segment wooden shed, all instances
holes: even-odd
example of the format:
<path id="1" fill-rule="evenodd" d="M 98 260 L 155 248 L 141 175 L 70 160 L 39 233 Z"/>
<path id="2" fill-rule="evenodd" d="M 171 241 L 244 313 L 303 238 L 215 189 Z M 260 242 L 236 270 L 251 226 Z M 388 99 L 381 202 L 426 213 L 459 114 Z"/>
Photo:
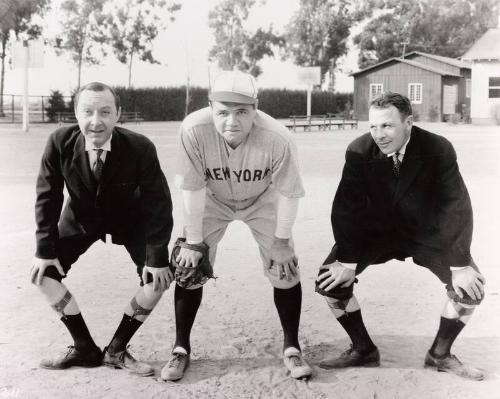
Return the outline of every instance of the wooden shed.
<path id="1" fill-rule="evenodd" d="M 414 114 L 417 120 L 430 121 L 438 121 L 445 120 L 455 113 L 465 120 L 470 113 L 470 82 L 471 72 L 470 65 L 454 59 L 420 52 L 410 52 L 404 58 L 392 58 L 367 68 L 351 74 L 354 78 L 354 111 L 357 118 L 361 120 L 367 120 L 370 100 L 383 91 L 392 91 L 406 95 L 411 100 Z"/>

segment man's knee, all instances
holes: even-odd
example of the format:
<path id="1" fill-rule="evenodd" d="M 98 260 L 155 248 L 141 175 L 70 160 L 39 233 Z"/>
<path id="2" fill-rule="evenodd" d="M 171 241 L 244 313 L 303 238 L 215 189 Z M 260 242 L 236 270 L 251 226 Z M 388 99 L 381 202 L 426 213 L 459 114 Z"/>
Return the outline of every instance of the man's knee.
<path id="1" fill-rule="evenodd" d="M 353 295 L 354 282 L 358 282 L 356 278 L 355 281 L 349 286 L 345 287 L 337 286 L 332 289 L 327 291 L 319 287 L 319 283 L 317 280 L 315 283 L 315 291 L 321 295 L 325 296 L 325 297 L 340 301 L 348 301 Z"/>
<path id="2" fill-rule="evenodd" d="M 155 291 L 153 284 L 154 283 L 148 283 L 143 285 L 143 289 L 146 299 L 151 300 L 149 301 L 159 300 L 163 294 L 166 290 L 166 286 L 163 290 L 161 287 L 157 287 Z"/>
<path id="3" fill-rule="evenodd" d="M 289 289 L 294 287 L 298 284 L 300 283 L 300 277 L 298 272 L 296 276 L 291 276 L 290 279 L 285 278 L 287 277 L 281 279 L 277 276 L 271 275 L 266 273 L 269 280 L 273 288 L 284 289 Z"/>
<path id="4" fill-rule="evenodd" d="M 50 278 L 59 282 L 61 282 L 63 277 L 58 271 L 56 267 L 54 266 L 48 266 L 45 270 L 43 276 L 44 277 Z"/>

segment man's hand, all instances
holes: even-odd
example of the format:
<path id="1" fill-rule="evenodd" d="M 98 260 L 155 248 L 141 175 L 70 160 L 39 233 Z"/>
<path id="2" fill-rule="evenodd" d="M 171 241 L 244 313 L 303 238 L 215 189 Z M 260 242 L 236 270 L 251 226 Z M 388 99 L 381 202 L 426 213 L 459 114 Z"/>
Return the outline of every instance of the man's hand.
<path id="1" fill-rule="evenodd" d="M 462 298 L 464 297 L 462 290 L 466 292 L 473 300 L 478 300 L 482 298 L 484 294 L 484 290 L 485 278 L 471 266 L 468 266 L 461 269 L 456 270 L 452 270 L 452 285 L 454 290 L 459 297 Z"/>
<path id="2" fill-rule="evenodd" d="M 57 270 L 61 276 L 65 276 L 64 270 L 60 264 L 58 258 L 52 259 L 43 259 L 34 257 L 32 261 L 32 265 L 30 273 L 30 279 L 31 283 L 35 284 L 40 286 L 42 282 L 46 268 L 50 266 L 54 266 Z"/>
<path id="3" fill-rule="evenodd" d="M 322 265 L 319 270 L 326 270 L 318 276 L 317 280 L 320 284 L 319 285 L 320 288 L 326 291 L 329 291 L 338 286 L 345 287 L 352 285 L 355 279 L 355 270 L 353 270 L 343 266 L 342 264 L 337 261 L 327 265 Z"/>
<path id="4" fill-rule="evenodd" d="M 275 266 L 280 280 L 285 278 L 289 281 L 291 281 L 293 277 L 297 276 L 298 260 L 293 249 L 289 243 L 289 239 L 282 239 L 275 237 L 271 249 L 271 258 L 268 264 L 268 268 Z"/>
<path id="5" fill-rule="evenodd" d="M 176 258 L 176 261 L 180 266 L 185 267 L 190 267 L 194 268 L 198 266 L 198 264 L 202 257 L 203 256 L 201 252 L 193 250 L 186 248 L 181 248 Z"/>
<path id="6" fill-rule="evenodd" d="M 180 266 L 193 269 L 183 275 L 183 280 L 188 280 L 194 273 L 195 269 L 198 265 L 203 256 L 201 252 L 181 247 L 177 256 L 175 259 Z"/>
<path id="7" fill-rule="evenodd" d="M 144 265 L 142 272 L 142 279 L 145 284 L 147 284 L 147 275 L 149 272 L 152 276 L 153 290 L 156 291 L 164 291 L 168 289 L 170 285 L 173 280 L 173 275 L 168 266 L 159 268 L 151 267 Z"/>

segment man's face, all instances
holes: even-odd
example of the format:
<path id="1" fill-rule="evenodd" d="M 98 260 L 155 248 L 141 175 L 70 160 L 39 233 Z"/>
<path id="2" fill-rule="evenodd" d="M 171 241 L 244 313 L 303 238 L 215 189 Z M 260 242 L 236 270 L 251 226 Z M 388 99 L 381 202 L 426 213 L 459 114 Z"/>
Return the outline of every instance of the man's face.
<path id="1" fill-rule="evenodd" d="M 235 148 L 244 141 L 252 129 L 256 114 L 256 110 L 253 104 L 222 103 L 214 101 L 212 104 L 212 113 L 215 126 L 218 133 L 222 135 L 230 147 Z"/>
<path id="2" fill-rule="evenodd" d="M 385 108 L 370 107 L 369 112 L 369 116 L 370 132 L 373 139 L 377 145 L 384 154 L 388 154 L 399 151 L 410 135 L 412 124 L 412 116 L 408 116 L 402 120 L 401 115 L 398 109 L 391 104 L 389 107 Z"/>
<path id="3" fill-rule="evenodd" d="M 111 136 L 114 128 L 119 118 L 121 109 L 117 111 L 113 94 L 108 90 L 101 91 L 84 90 L 80 94 L 75 114 L 81 131 L 90 142 L 97 148 L 101 147 Z"/>

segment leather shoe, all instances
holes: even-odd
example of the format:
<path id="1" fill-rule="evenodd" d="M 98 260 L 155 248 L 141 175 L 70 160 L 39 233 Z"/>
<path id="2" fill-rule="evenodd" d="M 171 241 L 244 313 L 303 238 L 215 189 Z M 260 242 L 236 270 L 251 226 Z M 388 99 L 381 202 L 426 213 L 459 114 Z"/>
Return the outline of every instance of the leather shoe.
<path id="1" fill-rule="evenodd" d="M 294 347 L 288 347 L 284 352 L 284 357 L 283 359 L 285 367 L 289 370 L 291 377 L 297 379 L 309 379 L 312 375 L 312 369 L 303 358 L 301 351 Z"/>
<path id="2" fill-rule="evenodd" d="M 380 356 L 377 346 L 370 352 L 366 353 L 362 353 L 355 349 L 352 346 L 338 357 L 334 358 L 326 359 L 320 362 L 319 367 L 326 369 L 340 368 L 353 367 L 376 367 L 380 365 Z"/>
<path id="3" fill-rule="evenodd" d="M 40 365 L 42 368 L 49 369 L 60 370 L 75 366 L 84 367 L 97 367 L 102 365 L 102 352 L 97 346 L 89 350 L 75 347 L 76 346 L 69 346 L 67 352 L 54 359 L 45 359 L 41 361 Z"/>
<path id="4" fill-rule="evenodd" d="M 424 364 L 426 368 L 434 368 L 438 371 L 451 373 L 457 375 L 461 377 L 479 381 L 484 379 L 484 374 L 481 370 L 463 364 L 455 355 L 449 354 L 443 358 L 439 358 L 434 356 L 428 351 L 426 355 Z"/>
<path id="5" fill-rule="evenodd" d="M 111 353 L 107 346 L 104 350 L 103 364 L 108 367 L 119 369 L 125 369 L 134 374 L 142 376 L 150 376 L 154 374 L 154 369 L 149 364 L 136 360 L 130 353 L 127 347 L 125 350 L 114 353 Z"/>
<path id="6" fill-rule="evenodd" d="M 190 355 L 185 353 L 173 352 L 171 357 L 169 361 L 163 368 L 161 372 L 161 379 L 165 381 L 175 381 L 179 380 L 183 377 L 185 372 L 189 365 L 190 361 Z"/>

